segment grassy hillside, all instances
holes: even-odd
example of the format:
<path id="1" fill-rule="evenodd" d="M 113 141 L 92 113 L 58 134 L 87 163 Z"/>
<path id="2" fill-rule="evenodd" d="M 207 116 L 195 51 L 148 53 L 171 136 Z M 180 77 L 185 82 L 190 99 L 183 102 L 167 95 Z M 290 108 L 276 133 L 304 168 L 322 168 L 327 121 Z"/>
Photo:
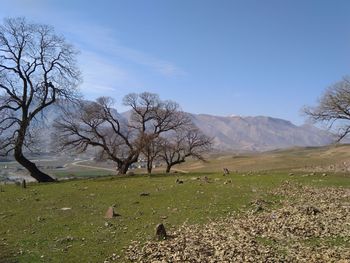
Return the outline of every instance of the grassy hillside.
<path id="1" fill-rule="evenodd" d="M 115 253 L 118 262 L 125 262 L 124 249 L 133 239 L 142 242 L 154 238 L 154 229 L 157 224 L 163 222 L 168 230 L 174 230 L 185 222 L 190 224 L 205 223 L 213 219 L 222 218 L 230 214 L 239 214 L 243 211 L 252 209 L 251 201 L 260 198 L 267 200 L 274 199 L 268 192 L 286 181 L 319 187 L 332 186 L 350 188 L 350 180 L 347 172 L 335 173 L 327 172 L 327 176 L 323 176 L 323 172 L 307 173 L 297 170 L 307 165 L 311 167 L 326 166 L 332 163 L 342 163 L 350 158 L 350 146 L 346 146 L 294 149 L 282 151 L 276 151 L 259 154 L 213 156 L 206 164 L 190 161 L 177 168 L 191 172 L 186 174 L 154 175 L 150 176 L 142 175 L 123 177 L 112 176 L 88 179 L 89 176 L 108 175 L 109 171 L 82 169 L 75 168 L 79 176 L 88 178 L 62 182 L 54 184 L 29 184 L 26 189 L 13 185 L 0 185 L 0 262 L 102 262 Z M 104 219 L 105 213 L 110 206 L 114 206 L 116 212 L 122 215 L 112 219 Z M 222 167 L 240 171 L 226 176 L 222 175 Z M 176 183 L 176 179 L 181 179 L 183 184 Z M 294 176 L 289 175 L 292 169 Z M 140 196 L 146 192 L 148 196 Z"/>
<path id="2" fill-rule="evenodd" d="M 204 171 L 209 172 L 221 172 L 224 167 L 234 171 L 246 172 L 251 171 L 277 170 L 281 171 L 290 171 L 303 169 L 311 172 L 317 168 L 321 172 L 323 168 L 327 172 L 330 165 L 336 166 L 338 172 L 344 171 L 343 163 L 346 162 L 346 168 L 350 168 L 350 145 L 335 145 L 333 146 L 317 147 L 295 148 L 283 150 L 278 150 L 260 153 L 242 154 L 226 154 L 224 155 L 220 154 L 208 157 L 208 162 L 203 163 L 195 160 L 190 160 L 183 164 L 176 167 L 176 168 L 192 172 L 200 172 Z"/>
<path id="3" fill-rule="evenodd" d="M 7 263 L 12 254 L 20 262 L 101 262 L 106 258 L 114 253 L 123 257 L 122 249 L 129 244 L 131 240 L 139 240 L 143 241 L 153 238 L 154 230 L 156 224 L 163 222 L 168 229 L 181 225 L 185 222 L 192 223 L 201 223 L 249 208 L 249 201 L 262 196 L 266 197 L 267 190 L 274 188 L 286 179 L 316 185 L 341 185 L 345 187 L 350 187 L 349 179 L 342 175 L 323 177 L 318 176 L 304 177 L 297 176 L 291 177 L 284 173 L 270 173 L 266 175 L 258 175 L 242 176 L 242 174 L 234 174 L 224 177 L 220 174 L 189 174 L 179 177 L 185 183 L 176 185 L 174 176 L 137 176 L 133 177 L 93 179 L 61 182 L 56 184 L 32 184 L 25 189 L 12 185 L 2 185 L 0 195 L 1 243 L 0 260 L 7 257 Z M 113 205 L 121 216 L 114 219 L 105 219 L 104 215 L 108 207 Z M 150 196 L 139 196 L 144 192 L 148 192 Z M 206 175 L 208 180 L 203 179 Z M 71 208 L 66 210 L 61 208 Z"/>

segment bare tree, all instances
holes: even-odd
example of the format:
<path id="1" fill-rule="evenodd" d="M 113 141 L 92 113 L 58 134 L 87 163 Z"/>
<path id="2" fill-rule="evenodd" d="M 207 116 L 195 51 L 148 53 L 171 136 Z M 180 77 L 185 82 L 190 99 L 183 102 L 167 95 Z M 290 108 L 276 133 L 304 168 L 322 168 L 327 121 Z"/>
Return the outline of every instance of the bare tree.
<path id="1" fill-rule="evenodd" d="M 162 139 L 161 137 L 157 137 L 155 138 L 149 138 L 149 140 L 145 145 L 145 146 L 142 151 L 142 154 L 145 156 L 147 164 L 147 173 L 149 174 L 153 173 L 152 172 L 154 161 L 158 159 L 160 154 L 162 151 Z"/>
<path id="2" fill-rule="evenodd" d="M 113 99 L 106 97 L 99 98 L 96 102 L 82 102 L 79 107 L 72 112 L 67 114 L 55 123 L 58 132 L 59 140 L 64 148 L 73 148 L 82 152 L 87 150 L 89 146 L 95 147 L 99 147 L 103 156 L 117 163 L 117 169 L 120 174 L 125 174 L 132 163 L 137 162 L 142 151 L 147 145 L 161 134 L 168 131 L 173 130 L 185 124 L 188 120 L 183 117 L 178 105 L 170 101 L 163 101 L 155 94 L 145 92 L 140 94 L 130 94 L 124 97 L 124 105 L 131 107 L 130 117 L 129 121 L 124 119 L 112 109 Z"/>
<path id="3" fill-rule="evenodd" d="M 311 120 L 315 122 L 326 123 L 330 129 L 336 130 L 338 134 L 338 141 L 342 140 L 345 137 L 350 133 L 350 81 L 346 79 L 341 81 L 328 88 L 321 98 L 320 98 L 317 106 L 304 108 L 304 113 L 309 116 Z"/>
<path id="4" fill-rule="evenodd" d="M 169 173 L 172 167 L 175 165 L 185 162 L 186 158 L 190 156 L 200 160 L 205 161 L 203 154 L 207 153 L 210 149 L 212 145 L 212 139 L 203 134 L 199 129 L 193 125 L 187 125 L 181 129 L 176 131 L 176 135 L 169 138 L 163 138 L 161 141 L 162 146 L 162 150 L 160 154 L 160 158 L 166 163 L 166 173 Z"/>
<path id="5" fill-rule="evenodd" d="M 31 176 L 40 182 L 49 182 L 54 180 L 50 176 L 40 171 L 35 164 L 26 158 L 23 151 L 31 146 L 36 136 L 31 129 L 33 122 L 37 121 L 46 108 L 61 99 L 72 99 L 76 93 L 76 87 L 80 78 L 80 74 L 76 66 L 76 50 L 66 42 L 64 38 L 55 34 L 54 29 L 46 25 L 28 23 L 23 17 L 13 19 L 5 19 L 3 25 L 0 25 L 0 149 L 3 156 L 13 153 L 16 160 L 29 171 Z"/>

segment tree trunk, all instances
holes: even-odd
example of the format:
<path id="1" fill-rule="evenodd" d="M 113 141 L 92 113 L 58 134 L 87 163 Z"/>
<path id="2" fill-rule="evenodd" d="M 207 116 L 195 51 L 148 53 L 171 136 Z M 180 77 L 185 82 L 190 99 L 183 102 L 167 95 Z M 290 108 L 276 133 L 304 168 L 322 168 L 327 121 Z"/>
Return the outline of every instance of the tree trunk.
<path id="1" fill-rule="evenodd" d="M 124 175 L 126 174 L 130 165 L 130 163 L 123 163 L 119 165 L 118 168 L 118 173 Z"/>
<path id="2" fill-rule="evenodd" d="M 166 169 L 166 173 L 169 173 L 172 166 L 171 165 L 167 165 Z"/>
<path id="3" fill-rule="evenodd" d="M 152 170 L 152 166 L 153 164 L 151 160 L 148 160 L 147 163 L 147 173 L 150 174 L 151 174 Z"/>
<path id="4" fill-rule="evenodd" d="M 14 156 L 17 162 L 19 163 L 29 171 L 31 176 L 37 180 L 39 182 L 55 182 L 55 179 L 54 179 L 48 175 L 40 171 L 34 163 L 30 161 L 22 154 L 21 150 L 15 150 L 15 152 Z"/>

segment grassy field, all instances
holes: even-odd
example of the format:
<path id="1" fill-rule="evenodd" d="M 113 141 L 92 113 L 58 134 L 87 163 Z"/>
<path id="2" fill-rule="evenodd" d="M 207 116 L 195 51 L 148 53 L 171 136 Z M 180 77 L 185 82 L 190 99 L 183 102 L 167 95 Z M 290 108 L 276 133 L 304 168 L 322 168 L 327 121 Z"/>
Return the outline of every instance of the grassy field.
<path id="1" fill-rule="evenodd" d="M 283 150 L 277 150 L 268 152 L 244 154 L 238 155 L 234 154 L 218 155 L 210 156 L 206 163 L 194 160 L 190 160 L 176 167 L 176 168 L 192 172 L 221 172 L 224 167 L 234 171 L 244 172 L 255 171 L 269 171 L 273 170 L 280 171 L 292 171 L 296 169 L 305 169 L 312 171 L 319 167 L 326 168 L 331 165 L 337 165 L 338 170 L 342 170 L 343 162 L 347 163 L 347 168 L 350 168 L 350 145 L 331 145 L 333 146 L 317 147 L 295 148 Z"/>
<path id="2" fill-rule="evenodd" d="M 154 238 L 154 229 L 157 224 L 164 223 L 167 229 L 174 229 L 184 223 L 205 223 L 213 219 L 251 209 L 250 202 L 258 198 L 269 199 L 268 191 L 277 187 L 286 180 L 319 187 L 332 186 L 350 187 L 349 175 L 343 173 L 324 176 L 320 172 L 307 177 L 301 172 L 290 176 L 288 168 L 284 168 L 279 171 L 274 166 L 270 172 L 263 166 L 263 172 L 241 172 L 223 176 L 221 170 L 221 166 L 231 168 L 243 161 L 242 167 L 250 163 L 250 170 L 256 171 L 262 168 L 254 157 L 222 157 L 223 164 L 216 159 L 207 165 L 212 165 L 211 173 L 198 172 L 194 173 L 165 175 L 159 174 L 150 176 L 142 175 L 119 177 L 115 176 L 65 181 L 53 184 L 29 184 L 26 189 L 13 185 L 0 186 L 0 262 L 102 262 L 114 253 L 120 256 L 119 262 L 124 262 L 123 248 L 129 245 L 132 240 L 144 241 Z M 111 219 L 104 219 L 105 211 L 112 205 L 121 216 Z M 183 184 L 176 184 L 176 178 L 183 180 Z M 88 176 L 103 175 L 95 173 L 90 171 Z M 140 196 L 141 193 L 149 193 L 149 196 Z M 189 162 L 187 168 L 194 164 Z"/>

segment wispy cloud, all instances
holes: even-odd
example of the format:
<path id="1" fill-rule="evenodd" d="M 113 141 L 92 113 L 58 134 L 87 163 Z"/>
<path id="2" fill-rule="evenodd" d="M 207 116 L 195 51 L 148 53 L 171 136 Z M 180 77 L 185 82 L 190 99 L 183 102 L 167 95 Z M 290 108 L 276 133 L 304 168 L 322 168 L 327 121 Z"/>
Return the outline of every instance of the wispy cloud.
<path id="1" fill-rule="evenodd" d="M 67 33 L 79 41 L 81 45 L 100 54 L 111 58 L 122 59 L 140 66 L 143 66 L 166 77 L 174 77 L 186 75 L 184 70 L 172 63 L 141 51 L 126 46 L 120 43 L 116 37 L 114 32 L 109 28 L 96 25 L 90 25 L 75 23 L 68 27 Z"/>
<path id="2" fill-rule="evenodd" d="M 84 92 L 88 93 L 92 95 L 106 94 L 115 93 L 125 92 L 125 86 L 129 86 L 131 77 L 125 70 L 92 52 L 86 51 L 82 53 L 79 59 L 80 64 L 84 82 L 83 86 L 84 88 Z"/>

